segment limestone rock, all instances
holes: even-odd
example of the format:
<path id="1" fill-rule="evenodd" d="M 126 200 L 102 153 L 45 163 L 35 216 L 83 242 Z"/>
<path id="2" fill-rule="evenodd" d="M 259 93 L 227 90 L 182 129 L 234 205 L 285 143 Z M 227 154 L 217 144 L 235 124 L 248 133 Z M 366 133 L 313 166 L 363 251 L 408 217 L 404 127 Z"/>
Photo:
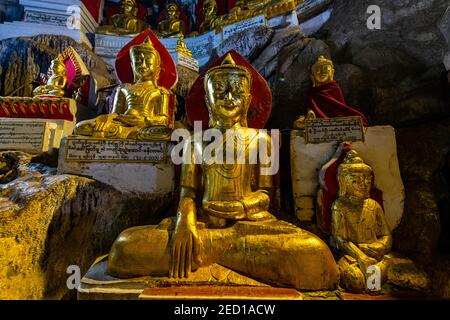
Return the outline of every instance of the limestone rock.
<path id="1" fill-rule="evenodd" d="M 70 46 L 76 50 L 85 63 L 95 81 L 98 88 L 106 87 L 115 83 L 116 79 L 112 72 L 101 58 L 95 55 L 87 45 L 78 43 L 69 37 L 50 35 L 39 35 L 41 36 L 6 39 L 0 42 L 0 78 L 0 96 L 8 95 L 15 90 L 20 89 L 13 95 L 18 96 L 31 96 L 33 88 L 32 83 L 39 79 L 40 74 L 46 74 L 52 60 L 60 53 Z"/>
<path id="2" fill-rule="evenodd" d="M 19 160 L 14 154 L 4 153 L 6 154 L 1 155 L 0 158 L 0 184 L 8 183 L 9 182 L 15 179 L 17 175 L 17 164 Z"/>
<path id="3" fill-rule="evenodd" d="M 415 290 L 422 291 L 428 289 L 430 282 L 427 274 L 412 261 L 409 259 L 396 256 L 389 260 L 391 265 L 388 269 L 387 277 L 390 283 L 398 286 Z"/>
<path id="4" fill-rule="evenodd" d="M 155 196 L 121 192 L 90 179 L 68 175 L 55 175 L 56 169 L 37 163 L 32 163 L 30 155 L 18 152 L 8 152 L 19 159 L 17 168 L 18 178 L 6 184 L 0 184 L 0 259 L 0 299 L 59 299 L 68 293 L 66 282 L 68 275 L 66 271 L 70 265 L 80 266 L 81 275 L 85 273 L 96 258 L 108 252 L 117 235 L 125 229 L 137 225 L 158 223 L 172 202 L 171 194 Z"/>
<path id="5" fill-rule="evenodd" d="M 223 42 L 216 48 L 217 56 L 222 56 L 227 52 L 232 49 L 236 50 L 240 54 L 247 59 L 250 60 L 259 55 L 264 48 L 270 43 L 274 34 L 273 30 L 265 26 L 258 26 L 256 27 L 250 28 L 234 34 Z"/>

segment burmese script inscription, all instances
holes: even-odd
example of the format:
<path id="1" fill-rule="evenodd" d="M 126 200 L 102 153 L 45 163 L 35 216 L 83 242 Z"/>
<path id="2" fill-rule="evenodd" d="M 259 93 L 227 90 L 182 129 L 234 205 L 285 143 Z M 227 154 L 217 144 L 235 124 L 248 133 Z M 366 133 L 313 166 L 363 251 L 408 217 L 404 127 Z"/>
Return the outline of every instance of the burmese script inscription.
<path id="1" fill-rule="evenodd" d="M 31 153 L 43 151 L 44 142 L 46 137 L 47 126 L 45 122 L 28 122 L 6 121 L 2 120 L 0 124 L 0 150 L 17 150 L 31 152 Z"/>
<path id="2" fill-rule="evenodd" d="M 166 142 L 160 141 L 105 140 L 99 139 L 68 138 L 66 145 L 66 152 L 65 157 L 66 161 L 89 162 L 164 162 L 166 153 Z"/>
<path id="3" fill-rule="evenodd" d="M 341 117 L 343 118 L 311 119 L 306 121 L 306 143 L 322 143 L 338 141 L 338 142 L 349 141 L 364 141 L 364 132 L 361 117 Z"/>

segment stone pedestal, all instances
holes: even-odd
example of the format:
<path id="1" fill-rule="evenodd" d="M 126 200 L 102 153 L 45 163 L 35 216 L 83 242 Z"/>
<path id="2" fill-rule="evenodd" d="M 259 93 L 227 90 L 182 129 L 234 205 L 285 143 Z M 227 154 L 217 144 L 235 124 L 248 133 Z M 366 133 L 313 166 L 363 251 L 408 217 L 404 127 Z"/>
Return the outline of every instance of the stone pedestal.
<path id="1" fill-rule="evenodd" d="M 355 150 L 359 153 L 366 163 L 373 168 L 375 177 L 375 187 L 383 192 L 383 203 L 388 224 L 393 229 L 399 225 L 403 213 L 404 199 L 404 188 L 400 173 L 397 155 L 397 148 L 394 128 L 390 126 L 377 126 L 365 128 L 365 141 L 352 143 Z M 310 222 L 314 217 L 314 205 L 319 186 L 319 179 L 318 174 L 323 165 L 327 163 L 335 152 L 339 143 L 335 142 L 315 144 L 306 144 L 305 139 L 298 130 L 292 130 L 290 144 L 291 152 L 291 166 L 293 189 L 296 211 L 296 215 L 301 221 Z"/>
<path id="2" fill-rule="evenodd" d="M 216 264 L 202 268 L 191 274 L 189 278 L 175 279 L 164 277 L 144 277 L 128 279 L 118 279 L 107 274 L 106 257 L 99 262 L 94 264 L 82 279 L 78 292 L 78 300 L 123 300 L 128 299 L 159 300 L 164 299 L 175 300 L 194 299 L 192 300 L 219 299 L 237 300 L 242 299 L 273 300 L 302 300 L 302 295 L 294 289 L 274 288 L 241 275 L 231 270 Z"/>
<path id="3" fill-rule="evenodd" d="M 173 143 L 165 141 L 156 141 L 152 142 L 144 141 L 98 139 L 78 136 L 72 136 L 62 140 L 59 156 L 58 174 L 70 174 L 88 177 L 112 186 L 116 189 L 125 192 L 160 194 L 166 194 L 172 192 L 174 188 L 175 169 L 170 157 Z"/>
<path id="4" fill-rule="evenodd" d="M 0 40 L 16 37 L 33 36 L 44 34 L 63 35 L 72 37 L 76 41 L 87 44 L 92 49 L 92 45 L 87 36 L 88 33 L 93 33 L 98 26 L 97 17 L 93 17 L 89 12 L 81 0 L 37 1 L 39 0 L 20 0 L 20 4 L 24 10 L 23 21 L 7 22 L 1 26 Z"/>

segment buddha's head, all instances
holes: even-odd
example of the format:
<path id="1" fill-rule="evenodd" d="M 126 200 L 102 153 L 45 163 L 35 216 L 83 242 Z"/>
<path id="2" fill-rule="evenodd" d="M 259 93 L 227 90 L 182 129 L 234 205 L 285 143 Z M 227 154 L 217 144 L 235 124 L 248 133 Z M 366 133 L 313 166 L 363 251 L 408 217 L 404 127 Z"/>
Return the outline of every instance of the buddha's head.
<path id="1" fill-rule="evenodd" d="M 218 8 L 217 2 L 214 0 L 205 0 L 203 7 L 203 15 L 206 17 L 212 17 L 216 16 Z"/>
<path id="2" fill-rule="evenodd" d="M 172 2 L 168 4 L 166 10 L 167 8 L 167 13 L 169 17 L 169 18 L 173 19 L 175 18 L 179 18 L 180 14 L 180 10 L 178 6 L 175 2 Z"/>
<path id="3" fill-rule="evenodd" d="M 231 127 L 237 124 L 243 127 L 247 127 L 247 114 L 251 101 L 251 94 L 252 76 L 250 71 L 246 68 L 236 64 L 231 55 L 229 53 L 220 66 L 213 67 L 206 73 L 204 83 L 206 95 L 205 100 L 210 116 L 210 127 L 214 127 L 219 126 L 224 128 Z"/>
<path id="4" fill-rule="evenodd" d="M 347 154 L 342 164 L 338 168 L 337 178 L 339 186 L 339 197 L 346 197 L 351 196 L 356 198 L 365 199 L 370 198 L 370 194 L 373 178 L 373 171 L 371 167 L 365 163 L 355 150 L 350 150 Z"/>
<path id="5" fill-rule="evenodd" d="M 51 74 L 56 75 L 65 76 L 66 74 L 66 67 L 64 63 L 63 57 L 60 55 L 58 55 L 58 56 L 56 59 L 52 60 L 50 66 L 49 70 Z"/>
<path id="6" fill-rule="evenodd" d="M 121 10 L 122 13 L 127 14 L 131 14 L 135 16 L 137 15 L 138 7 L 136 0 L 121 0 L 120 4 Z"/>
<path id="7" fill-rule="evenodd" d="M 335 72 L 333 63 L 330 59 L 326 59 L 322 54 L 311 68 L 311 79 L 314 87 L 316 87 L 330 82 L 334 80 L 334 72 Z"/>
<path id="8" fill-rule="evenodd" d="M 149 37 L 147 37 L 145 41 L 141 44 L 137 45 L 131 47 L 130 52 L 131 59 L 135 82 L 150 81 L 148 80 L 157 81 L 161 70 L 161 58 L 159 53 L 154 47 Z"/>

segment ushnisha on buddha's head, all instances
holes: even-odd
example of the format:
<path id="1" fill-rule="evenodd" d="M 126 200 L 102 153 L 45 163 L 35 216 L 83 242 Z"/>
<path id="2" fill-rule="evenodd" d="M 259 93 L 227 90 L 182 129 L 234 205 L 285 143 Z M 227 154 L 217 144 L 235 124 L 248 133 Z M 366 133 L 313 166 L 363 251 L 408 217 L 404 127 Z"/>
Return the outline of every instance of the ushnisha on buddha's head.
<path id="1" fill-rule="evenodd" d="M 138 12 L 138 6 L 136 0 L 121 0 L 120 4 L 121 12 L 125 14 L 130 14 L 134 16 L 136 16 Z"/>
<path id="2" fill-rule="evenodd" d="M 314 87 L 316 87 L 330 82 L 334 80 L 334 75 L 335 71 L 333 61 L 321 55 L 313 65 L 311 68 L 311 79 Z"/>
<path id="3" fill-rule="evenodd" d="M 131 59 L 135 82 L 152 81 L 157 81 L 161 70 L 161 59 L 160 55 L 153 45 L 150 38 L 148 36 L 145 41 L 141 44 L 131 47 L 130 52 Z"/>
<path id="4" fill-rule="evenodd" d="M 339 186 L 339 197 L 346 197 L 350 196 L 355 198 L 364 199 L 370 198 L 370 194 L 373 178 L 373 171 L 371 167 L 365 163 L 355 150 L 350 150 L 347 154 L 342 164 L 338 168 L 337 178 Z"/>
<path id="5" fill-rule="evenodd" d="M 251 94 L 252 76 L 250 71 L 243 66 L 237 65 L 229 53 L 220 66 L 213 67 L 206 73 L 204 84 L 206 94 L 205 101 L 209 111 L 210 117 L 210 127 L 230 128 L 237 124 L 243 127 L 247 127 L 247 114 L 251 101 Z"/>

